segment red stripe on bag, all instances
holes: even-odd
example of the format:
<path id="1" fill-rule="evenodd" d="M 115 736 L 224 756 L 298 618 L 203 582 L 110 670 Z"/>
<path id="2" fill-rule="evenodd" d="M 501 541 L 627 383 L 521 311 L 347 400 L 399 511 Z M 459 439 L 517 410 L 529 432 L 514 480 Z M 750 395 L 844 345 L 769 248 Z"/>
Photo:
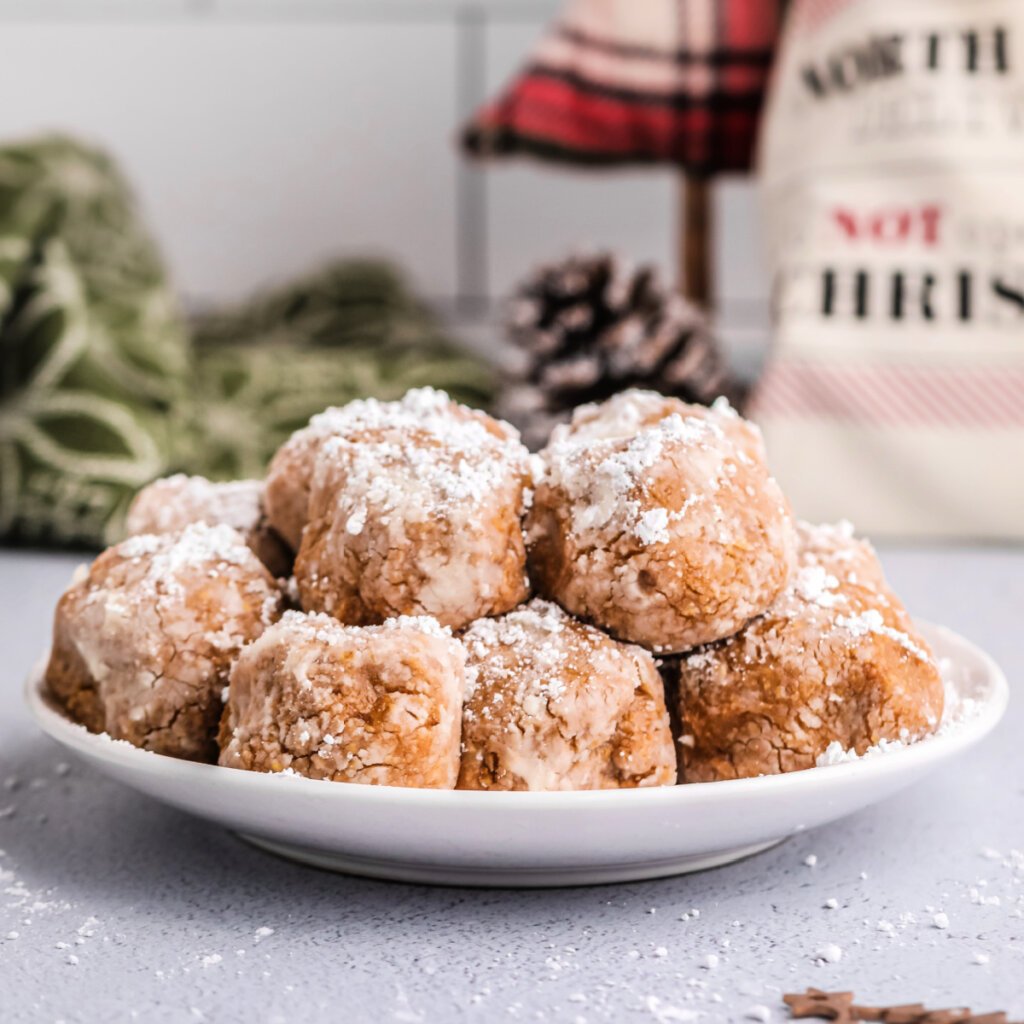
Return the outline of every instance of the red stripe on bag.
<path id="1" fill-rule="evenodd" d="M 820 419 L 892 427 L 949 427 L 973 429 L 999 429 L 1024 427 L 1024 370 L 1001 369 L 918 369 L 894 366 L 871 368 L 788 362 L 769 368 L 751 404 L 750 415 L 755 419 Z"/>
<path id="2" fill-rule="evenodd" d="M 795 24 L 803 31 L 813 31 L 831 20 L 853 4 L 857 0 L 802 0 L 798 0 L 791 16 Z"/>

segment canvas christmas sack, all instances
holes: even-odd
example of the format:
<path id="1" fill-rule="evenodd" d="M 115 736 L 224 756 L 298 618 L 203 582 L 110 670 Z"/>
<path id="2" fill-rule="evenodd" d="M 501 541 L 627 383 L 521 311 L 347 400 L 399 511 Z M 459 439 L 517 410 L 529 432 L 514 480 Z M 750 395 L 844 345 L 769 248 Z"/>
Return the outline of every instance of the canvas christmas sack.
<path id="1" fill-rule="evenodd" d="M 1024 539 L 1024 153 L 1024 4 L 1019 0 L 794 0 L 782 43 L 759 150 L 768 248 L 772 265 L 776 344 L 749 411 L 764 428 L 775 470 L 800 516 L 819 521 L 849 516 L 863 531 L 900 536 Z"/>

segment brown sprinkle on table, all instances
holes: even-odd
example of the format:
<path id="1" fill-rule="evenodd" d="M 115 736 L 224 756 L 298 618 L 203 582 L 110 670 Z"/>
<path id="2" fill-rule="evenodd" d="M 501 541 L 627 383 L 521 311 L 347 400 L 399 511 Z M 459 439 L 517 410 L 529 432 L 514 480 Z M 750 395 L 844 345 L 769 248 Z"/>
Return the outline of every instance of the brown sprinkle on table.
<path id="1" fill-rule="evenodd" d="M 882 1021 L 886 1024 L 914 1024 L 923 1018 L 927 1012 L 924 1004 L 918 1003 L 914 1004 L 906 1004 L 888 1008 L 872 1007 L 855 1008 L 861 1011 L 859 1019 L 869 1021 Z"/>
<path id="2" fill-rule="evenodd" d="M 975 1015 L 968 1008 L 929 1010 L 921 1003 L 882 1007 L 861 1006 L 853 1003 L 854 996 L 852 992 L 829 993 L 815 988 L 809 988 L 804 994 L 794 993 L 784 995 L 783 999 L 789 1008 L 793 1019 L 814 1018 L 849 1024 L 855 1021 L 870 1021 L 885 1024 L 1009 1024 L 1006 1013 L 1002 1011 Z"/>

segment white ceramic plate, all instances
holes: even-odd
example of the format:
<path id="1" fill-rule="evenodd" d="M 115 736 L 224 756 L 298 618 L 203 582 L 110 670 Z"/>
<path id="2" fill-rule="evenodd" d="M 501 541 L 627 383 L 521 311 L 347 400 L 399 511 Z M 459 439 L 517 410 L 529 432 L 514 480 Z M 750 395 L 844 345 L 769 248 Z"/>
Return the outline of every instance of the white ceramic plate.
<path id="1" fill-rule="evenodd" d="M 991 657 L 951 631 L 922 623 L 920 629 L 941 661 L 952 702 L 960 705 L 962 718 L 925 741 L 884 754 L 783 775 L 741 780 L 637 790 L 545 793 L 440 791 L 354 785 L 256 773 L 182 761 L 100 737 L 69 721 L 45 696 L 41 667 L 27 681 L 27 702 L 38 723 L 50 736 L 114 778 L 164 802 L 220 824 L 267 850 L 322 867 L 368 876 L 426 883 L 528 887 L 604 883 L 666 876 L 720 865 L 761 851 L 802 830 L 826 824 L 896 792 L 981 740 L 999 722 L 1008 702 L 1008 682 Z"/>

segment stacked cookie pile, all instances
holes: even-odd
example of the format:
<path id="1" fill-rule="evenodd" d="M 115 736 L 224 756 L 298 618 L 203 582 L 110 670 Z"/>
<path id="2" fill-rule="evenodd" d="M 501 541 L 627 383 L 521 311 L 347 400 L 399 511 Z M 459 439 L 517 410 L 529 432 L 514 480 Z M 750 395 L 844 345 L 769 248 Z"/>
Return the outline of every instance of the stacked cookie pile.
<path id="1" fill-rule="evenodd" d="M 58 605 L 47 682 L 55 699 L 85 727 L 160 753 L 251 770 L 361 783 L 442 788 L 526 790 L 628 788 L 751 776 L 812 767 L 831 748 L 860 752 L 884 740 L 916 740 L 937 728 L 944 692 L 934 659 L 886 583 L 873 550 L 847 527 L 797 524 L 767 466 L 760 433 L 723 402 L 707 409 L 638 390 L 578 410 L 537 456 L 529 456 L 513 427 L 420 388 L 397 402 L 359 401 L 318 415 L 279 450 L 265 480 L 220 484 L 178 476 L 154 483 L 135 499 L 126 540 L 103 553 L 71 586 Z"/>

